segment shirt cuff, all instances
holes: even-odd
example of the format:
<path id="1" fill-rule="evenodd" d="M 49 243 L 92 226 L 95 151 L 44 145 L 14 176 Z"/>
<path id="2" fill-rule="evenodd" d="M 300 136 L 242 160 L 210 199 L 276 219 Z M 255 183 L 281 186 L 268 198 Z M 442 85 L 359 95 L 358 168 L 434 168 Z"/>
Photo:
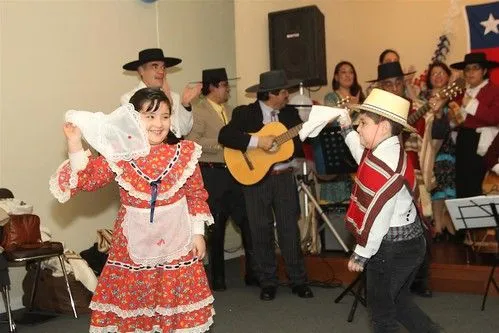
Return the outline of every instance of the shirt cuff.
<path id="1" fill-rule="evenodd" d="M 499 163 L 497 163 L 491 170 L 497 174 L 498 176 L 499 174 Z"/>
<path id="2" fill-rule="evenodd" d="M 353 252 L 350 258 L 350 260 L 351 260 L 363 267 L 364 267 L 368 259 L 369 258 L 366 258 L 357 254 L 358 253 Z"/>
<path id="3" fill-rule="evenodd" d="M 87 165 L 89 160 L 87 155 L 83 149 L 80 151 L 68 154 L 70 163 L 71 169 L 76 172 L 85 169 L 86 165 Z"/>
<path id="4" fill-rule="evenodd" d="M 205 222 L 203 221 L 195 221 L 194 223 L 193 221 L 192 232 L 194 234 L 204 235 Z"/>
<path id="5" fill-rule="evenodd" d="M 346 137 L 350 132 L 354 131 L 353 127 L 351 125 L 344 128 L 341 128 L 341 135 L 344 137 L 342 138 L 346 138 Z"/>
<path id="6" fill-rule="evenodd" d="M 248 149 L 251 148 L 257 148 L 258 146 L 258 136 L 251 136 L 251 138 L 248 145 Z"/>
<path id="7" fill-rule="evenodd" d="M 191 112 L 192 110 L 192 105 L 188 104 L 190 105 L 186 106 L 182 105 L 186 111 Z"/>
<path id="8" fill-rule="evenodd" d="M 474 116 L 476 113 L 477 107 L 478 109 L 479 102 L 476 98 L 472 98 L 474 99 L 471 99 L 469 103 L 468 103 L 464 109 L 466 112 L 466 113 Z"/>

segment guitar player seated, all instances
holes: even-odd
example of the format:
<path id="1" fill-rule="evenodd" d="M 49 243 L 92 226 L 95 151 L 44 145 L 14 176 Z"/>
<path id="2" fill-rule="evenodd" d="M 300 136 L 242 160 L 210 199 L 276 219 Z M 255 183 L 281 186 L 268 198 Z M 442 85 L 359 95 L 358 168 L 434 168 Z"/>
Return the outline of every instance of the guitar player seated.
<path id="1" fill-rule="evenodd" d="M 275 219 L 280 250 L 285 262 L 293 293 L 302 298 L 310 298 L 314 295 L 308 286 L 303 257 L 300 249 L 299 234 L 297 223 L 300 214 L 297 189 L 291 163 L 287 160 L 274 164 L 262 180 L 250 185 L 243 186 L 252 239 L 256 272 L 261 287 L 260 300 L 269 301 L 275 299 L 278 283 L 273 228 Z M 234 109 L 231 121 L 219 131 L 219 143 L 225 147 L 244 152 L 259 150 L 268 154 L 277 154 L 280 147 L 276 145 L 276 137 L 283 133 L 269 134 L 257 134 L 262 128 L 272 122 L 281 122 L 288 130 L 302 123 L 296 108 L 287 106 L 289 93 L 287 89 L 298 86 L 299 82 L 294 80 L 288 80 L 283 70 L 275 70 L 260 74 L 260 83 L 248 88 L 246 92 L 257 92 L 257 99 L 253 104 L 239 106 Z M 303 157 L 301 143 L 296 136 L 293 140 L 294 148 L 293 157 Z M 249 160 L 246 156 L 246 161 L 253 169 L 258 167 L 258 160 Z M 243 179 L 235 177 L 242 183 L 250 184 Z M 274 147 L 273 152 L 268 151 Z"/>

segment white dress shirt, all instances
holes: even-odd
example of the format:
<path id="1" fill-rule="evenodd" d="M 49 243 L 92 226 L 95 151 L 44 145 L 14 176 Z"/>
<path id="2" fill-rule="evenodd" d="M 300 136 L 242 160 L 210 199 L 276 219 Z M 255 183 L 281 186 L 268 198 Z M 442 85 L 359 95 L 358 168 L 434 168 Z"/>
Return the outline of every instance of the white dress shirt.
<path id="1" fill-rule="evenodd" d="M 180 96 L 178 93 L 171 91 L 170 93 L 172 100 L 172 107 L 170 121 L 170 128 L 174 135 L 179 138 L 182 136 L 186 136 L 191 131 L 193 124 L 193 120 L 192 113 L 184 108 L 184 107 L 180 102 Z M 136 91 L 147 87 L 142 80 L 140 81 L 137 87 L 128 92 L 121 96 L 120 101 L 122 105 L 129 103 L 130 99 Z"/>

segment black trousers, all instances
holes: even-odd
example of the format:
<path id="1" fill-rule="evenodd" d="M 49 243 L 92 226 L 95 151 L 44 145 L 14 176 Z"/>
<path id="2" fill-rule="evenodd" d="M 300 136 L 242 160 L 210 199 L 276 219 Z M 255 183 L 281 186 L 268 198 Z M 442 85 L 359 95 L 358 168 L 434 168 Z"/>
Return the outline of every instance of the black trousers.
<path id="1" fill-rule="evenodd" d="M 241 189 L 241 185 L 235 181 L 226 168 L 214 168 L 201 166 L 201 171 L 205 187 L 209 194 L 208 203 L 212 214 L 214 218 L 214 225 L 208 230 L 208 237 L 209 259 L 211 275 L 211 279 L 225 280 L 224 257 L 224 253 L 225 231 L 228 219 L 230 216 L 241 230 L 241 236 L 246 258 L 246 275 L 253 275 L 253 267 L 251 234 L 249 228 L 244 197 Z"/>
<path id="2" fill-rule="evenodd" d="M 411 333 L 432 333 L 440 331 L 439 327 L 414 303 L 409 288 L 420 265 L 424 259 L 426 250 L 425 237 L 421 236 L 410 240 L 395 242 L 383 240 L 378 251 L 369 261 L 366 268 L 367 296 L 368 307 L 371 312 L 373 329 L 375 333 L 399 332 L 399 322 Z"/>
<path id="3" fill-rule="evenodd" d="M 303 257 L 299 241 L 299 231 L 297 222 L 299 217 L 299 203 L 297 189 L 293 174 L 290 172 L 277 175 L 269 175 L 257 184 L 243 187 L 243 191 L 246 201 L 254 252 L 255 267 L 261 286 L 277 286 L 278 282 L 277 273 L 277 267 L 275 251 L 274 220 L 276 224 L 279 247 L 285 262 L 290 281 L 294 285 L 305 284 L 306 276 Z"/>
<path id="4" fill-rule="evenodd" d="M 456 192 L 457 198 L 462 198 L 482 195 L 482 183 L 486 172 L 486 168 L 483 157 L 477 154 L 476 152 L 480 135 L 476 131 L 475 129 L 467 128 L 460 128 L 458 132 L 456 143 Z"/>

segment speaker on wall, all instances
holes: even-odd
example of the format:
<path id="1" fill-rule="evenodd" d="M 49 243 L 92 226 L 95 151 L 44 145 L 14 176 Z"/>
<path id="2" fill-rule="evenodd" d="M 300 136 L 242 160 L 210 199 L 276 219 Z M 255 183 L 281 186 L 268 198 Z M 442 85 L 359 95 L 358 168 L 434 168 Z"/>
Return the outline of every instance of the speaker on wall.
<path id="1" fill-rule="evenodd" d="M 317 6 L 308 6 L 281 11 L 268 13 L 269 27 L 270 65 L 272 70 L 277 69 L 282 69 L 286 72 L 288 79 L 298 79 L 302 80 L 305 86 L 318 86 L 327 84 L 327 79 L 325 45 L 325 35 L 324 16 L 320 11 Z"/>

